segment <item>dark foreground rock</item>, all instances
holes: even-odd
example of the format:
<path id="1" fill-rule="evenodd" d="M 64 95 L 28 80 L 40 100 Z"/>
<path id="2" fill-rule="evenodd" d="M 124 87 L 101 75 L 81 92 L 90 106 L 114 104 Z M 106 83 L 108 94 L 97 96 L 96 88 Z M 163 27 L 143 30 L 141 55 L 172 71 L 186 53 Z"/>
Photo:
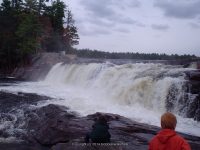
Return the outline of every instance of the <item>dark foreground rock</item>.
<path id="1" fill-rule="evenodd" d="M 25 105 L 36 105 L 39 101 L 43 101 L 51 99 L 52 98 L 50 98 L 46 96 L 42 96 L 32 93 L 24 93 L 20 92 L 14 93 L 8 93 L 4 91 L 0 91 L 0 112 L 2 113 L 6 113 L 12 111 L 10 110 L 18 109 L 22 108 L 23 109 Z"/>
<path id="2" fill-rule="evenodd" d="M 41 96 L 33 93 L 23 93 L 19 92 L 15 93 L 9 93 L 5 91 L 0 91 L 0 149 L 3 150 L 44 150 L 47 148 L 37 143 L 31 143 L 27 140 L 29 139 L 27 132 L 27 125 L 26 125 L 28 120 L 27 116 L 38 103 L 38 102 L 43 101 L 50 100 L 51 98 L 45 96 Z"/>
<path id="3" fill-rule="evenodd" d="M 148 143 L 153 136 L 160 130 L 158 127 L 148 125 L 136 122 L 122 116 L 115 114 L 111 114 L 97 113 L 83 117 L 80 116 L 74 112 L 72 112 L 67 108 L 63 106 L 56 105 L 50 104 L 42 107 L 38 107 L 37 104 L 38 102 L 46 100 L 50 98 L 43 96 L 39 96 L 35 94 L 29 94 L 19 93 L 13 94 L 2 92 L 0 92 L 0 109 L 1 111 L 0 116 L 1 120 L 0 121 L 1 125 L 6 122 L 11 124 L 5 128 L 0 130 L 0 139 L 9 139 L 11 137 L 15 137 L 15 140 L 4 142 L 1 140 L 0 145 L 0 149 L 7 150 L 89 150 L 146 150 L 148 147 Z M 103 114 L 108 119 L 110 128 L 111 138 L 111 143 L 100 144 L 90 143 L 88 144 L 84 143 L 84 138 L 86 134 L 90 131 L 94 122 L 98 116 Z M 189 142 L 193 150 L 200 150 L 200 137 L 196 137 L 180 133 Z M 6 105 L 5 109 L 2 105 Z M 9 106 L 10 110 L 6 108 Z M 12 116 L 15 115 L 16 117 Z"/>
<path id="4" fill-rule="evenodd" d="M 62 106 L 50 104 L 34 111 L 30 114 L 29 118 L 28 127 L 29 131 L 28 136 L 31 140 L 28 142 L 38 143 L 52 150 L 85 150 L 89 149 L 93 150 L 103 150 L 107 149 L 112 150 L 146 150 L 148 147 L 148 143 L 151 138 L 159 131 L 159 128 L 157 127 L 135 122 L 127 118 L 114 114 L 109 114 L 97 113 L 85 117 L 81 117 L 76 114 L 68 109 Z M 109 121 L 111 137 L 111 143 L 107 144 L 94 144 L 90 143 L 88 144 L 84 143 L 84 138 L 87 132 L 91 130 L 92 125 L 98 116 L 104 114 Z M 179 133 L 185 138 L 187 139 L 193 149 L 196 150 L 200 149 L 200 137 L 197 137 Z"/>

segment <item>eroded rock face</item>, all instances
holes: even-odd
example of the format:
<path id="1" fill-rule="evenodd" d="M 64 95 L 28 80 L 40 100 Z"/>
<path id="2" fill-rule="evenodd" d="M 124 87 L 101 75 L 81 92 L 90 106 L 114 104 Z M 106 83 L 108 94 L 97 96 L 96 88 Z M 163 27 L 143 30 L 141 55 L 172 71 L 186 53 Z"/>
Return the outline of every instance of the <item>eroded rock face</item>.
<path id="1" fill-rule="evenodd" d="M 24 127 L 25 129 L 24 123 L 26 122 L 25 117 L 26 119 L 26 112 L 32 111 L 31 110 L 30 105 L 36 105 L 39 100 L 42 101 L 44 101 L 51 98 L 49 98 L 45 96 L 41 96 L 31 93 L 27 94 L 19 92 L 14 94 L 12 93 L 8 93 L 0 91 L 0 126 L 1 124 L 0 131 L 0 138 L 8 138 L 11 136 L 19 139 L 24 138 L 25 134 Z"/>
<path id="2" fill-rule="evenodd" d="M 63 106 L 55 105 L 51 104 L 41 107 L 33 107 L 29 108 L 29 105 L 36 105 L 38 101 L 49 99 L 48 97 L 39 96 L 34 94 L 29 94 L 19 93 L 15 94 L 7 93 L 0 92 L 0 102 L 6 106 L 6 107 L 15 108 L 15 106 L 23 110 L 23 116 L 21 119 L 19 115 L 18 120 L 13 119 L 12 116 L 6 116 L 10 109 L 3 109 L 3 105 L 2 108 L 3 112 L 1 117 L 5 118 L 9 121 L 15 120 L 14 126 L 19 127 L 20 130 L 15 130 L 14 134 L 23 141 L 14 142 L 14 141 L 7 143 L 0 142 L 0 149 L 10 150 L 14 150 L 18 149 L 23 150 L 85 150 L 89 149 L 94 150 L 103 150 L 107 149 L 112 150 L 144 150 L 148 149 L 148 143 L 152 137 L 156 135 L 160 128 L 153 126 L 136 122 L 122 116 L 115 114 L 101 113 L 97 113 L 83 117 L 71 111 L 67 108 Z M 109 131 L 111 135 L 111 143 L 98 145 L 98 144 L 89 143 L 89 144 L 84 143 L 84 138 L 86 134 L 91 130 L 93 125 L 95 121 L 100 115 L 104 115 L 107 119 L 110 127 Z M 185 139 L 187 139 L 193 149 L 196 150 L 200 149 L 200 137 L 196 137 L 180 133 Z M 6 135 L 6 132 L 0 132 L 0 136 L 6 138 L 12 135 Z M 18 132 L 23 129 L 26 132 Z"/>
<path id="3" fill-rule="evenodd" d="M 28 127 L 30 131 L 28 136 L 34 141 L 49 148 L 53 150 L 70 150 L 91 149 L 98 150 L 102 149 L 131 150 L 146 150 L 148 147 L 148 143 L 153 136 L 159 131 L 159 128 L 157 127 L 135 122 L 127 118 L 114 114 L 95 113 L 95 114 L 84 117 L 80 117 L 76 114 L 70 111 L 66 108 L 62 106 L 54 105 L 51 104 L 41 108 L 34 111 L 34 115 L 32 115 L 29 119 Z M 107 118 L 109 123 L 111 136 L 111 143 L 101 145 L 89 143 L 89 144 L 84 143 L 84 138 L 87 132 L 91 131 L 92 126 L 95 120 L 98 116 L 103 114 Z M 180 134 L 188 140 L 192 147 L 200 148 L 200 138 L 183 134 Z M 36 115 L 38 117 L 32 117 Z"/>
<path id="4" fill-rule="evenodd" d="M 0 110 L 1 114 L 2 112 L 6 113 L 11 110 L 17 108 L 21 108 L 26 105 L 36 105 L 38 101 L 43 101 L 51 99 L 52 98 L 50 98 L 46 96 L 40 96 L 36 94 L 32 93 L 24 93 L 18 92 L 14 94 L 15 93 L 9 93 L 0 91 Z"/>
<path id="5" fill-rule="evenodd" d="M 172 85 L 169 90 L 169 92 L 166 101 L 166 107 L 167 111 L 173 112 L 175 110 L 176 114 L 178 111 L 179 115 L 180 115 L 187 118 L 192 118 L 195 120 L 200 121 L 200 79 L 200 71 L 198 70 L 192 70 L 183 73 L 184 77 L 185 75 L 185 80 L 182 86 L 182 93 L 179 92 L 178 88 L 177 87 Z M 179 93 L 181 94 L 180 95 L 177 99 L 177 93 Z"/>
<path id="6" fill-rule="evenodd" d="M 40 144 L 50 146 L 60 142 L 69 142 L 70 140 L 75 138 L 84 136 L 88 129 L 87 127 L 88 123 L 85 119 L 76 117 L 76 115 L 68 110 L 68 109 L 62 106 L 58 106 L 51 104 L 49 105 L 41 108 L 31 113 L 29 118 L 28 127 L 30 131 L 29 134 L 35 138 Z"/>
<path id="7" fill-rule="evenodd" d="M 187 92 L 189 95 L 187 96 L 191 96 L 191 101 L 187 103 L 188 107 L 188 110 L 186 116 L 192 118 L 193 118 L 198 121 L 200 121 L 200 70 L 194 70 L 196 71 L 191 71 L 186 73 L 187 77 L 186 79 L 188 80 L 187 83 Z"/>
<path id="8" fill-rule="evenodd" d="M 190 71 L 189 76 L 190 80 L 195 81 L 199 81 L 200 83 L 200 71 L 198 70 L 195 71 L 191 72 Z"/>
<path id="9" fill-rule="evenodd" d="M 51 105 L 46 106 L 34 111 L 29 120 L 28 127 L 30 129 L 29 136 L 33 137 L 32 139 L 43 145 L 50 147 L 55 150 L 57 149 L 61 150 L 67 149 L 71 150 L 82 149 L 103 149 L 108 148 L 112 150 L 117 149 L 121 149 L 121 148 L 129 150 L 132 149 L 147 149 L 148 142 L 156 132 L 158 128 L 154 127 L 151 127 L 147 125 L 137 123 L 130 120 L 121 116 L 113 114 L 108 114 L 98 113 L 84 117 L 77 117 L 77 115 L 71 112 L 66 108 L 62 106 L 55 105 L 49 104 Z M 90 131 L 94 122 L 98 116 L 103 114 L 108 119 L 110 128 L 110 132 L 112 136 L 111 139 L 111 143 L 107 145 L 85 144 L 84 139 L 85 135 Z"/>
<path id="10" fill-rule="evenodd" d="M 66 56 L 64 56 L 58 53 L 42 53 L 33 57 L 31 61 L 31 65 L 26 67 L 18 68 L 17 69 L 13 71 L 12 76 L 13 76 L 19 79 L 29 80 L 34 81 L 43 80 L 46 76 L 52 67 L 56 64 L 60 62 L 69 63 L 71 60 Z"/>

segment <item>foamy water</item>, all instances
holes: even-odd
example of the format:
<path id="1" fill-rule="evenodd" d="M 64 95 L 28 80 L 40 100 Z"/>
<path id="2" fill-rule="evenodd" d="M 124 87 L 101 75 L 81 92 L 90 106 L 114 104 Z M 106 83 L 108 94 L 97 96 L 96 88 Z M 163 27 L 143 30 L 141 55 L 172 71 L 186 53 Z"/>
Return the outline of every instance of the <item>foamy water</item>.
<path id="1" fill-rule="evenodd" d="M 158 64 L 134 64 L 116 65 L 108 63 L 102 64 L 81 64 L 63 65 L 60 63 L 53 67 L 47 76 L 45 80 L 46 81 L 21 83 L 16 85 L 16 86 L 0 87 L 1 90 L 6 90 L 12 92 L 16 92 L 35 93 L 52 97 L 55 99 L 38 104 L 41 105 L 46 105 L 50 103 L 58 104 L 66 106 L 83 116 L 97 112 L 115 113 L 132 119 L 140 122 L 158 126 L 160 125 L 160 117 L 166 110 L 165 102 L 170 89 L 176 89 L 175 98 L 177 102 L 183 97 L 184 76 L 182 72 L 188 70 L 183 68 L 169 66 Z M 173 110 L 177 117 L 178 121 L 177 130 L 182 132 L 199 136 L 200 134 L 200 124 L 192 119 L 182 117 L 178 115 L 177 108 Z"/>

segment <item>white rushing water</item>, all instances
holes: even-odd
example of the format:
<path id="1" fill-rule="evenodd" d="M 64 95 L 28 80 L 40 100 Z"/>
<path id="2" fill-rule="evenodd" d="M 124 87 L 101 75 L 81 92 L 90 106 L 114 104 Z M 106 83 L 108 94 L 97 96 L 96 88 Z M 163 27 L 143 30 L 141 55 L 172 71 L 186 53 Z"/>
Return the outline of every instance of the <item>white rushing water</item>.
<path id="1" fill-rule="evenodd" d="M 166 101 L 170 90 L 175 89 L 173 97 L 175 103 L 175 107 L 173 111 L 176 115 L 178 120 L 177 130 L 182 132 L 200 136 L 200 123 L 188 118 L 183 118 L 184 114 L 179 114 L 179 100 L 185 97 L 183 90 L 185 81 L 183 71 L 190 70 L 176 66 L 170 66 L 159 64 L 133 64 L 115 65 L 110 63 L 98 64 L 94 63 L 86 64 L 68 64 L 64 65 L 61 63 L 57 63 L 51 70 L 44 81 L 21 83 L 14 86 L 8 86 L 0 87 L 1 90 L 6 90 L 12 92 L 19 92 L 35 93 L 49 96 L 55 98 L 54 100 L 50 100 L 39 105 L 45 105 L 51 103 L 58 104 L 66 106 L 84 116 L 90 114 L 97 112 L 115 113 L 132 119 L 140 122 L 160 126 L 160 117 L 166 110 Z"/>

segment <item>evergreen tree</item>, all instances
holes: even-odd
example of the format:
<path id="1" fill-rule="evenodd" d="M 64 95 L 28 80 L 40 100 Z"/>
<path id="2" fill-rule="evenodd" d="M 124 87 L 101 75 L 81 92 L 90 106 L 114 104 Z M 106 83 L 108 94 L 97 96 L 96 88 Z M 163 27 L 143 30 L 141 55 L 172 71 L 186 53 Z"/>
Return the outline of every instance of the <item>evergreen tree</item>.
<path id="1" fill-rule="evenodd" d="M 65 16 L 65 10 L 66 6 L 63 2 L 57 1 L 53 1 L 52 6 L 51 5 L 48 9 L 47 7 L 47 15 L 51 18 L 53 29 L 54 27 L 54 31 L 60 33 L 58 34 L 62 34 L 63 30 L 63 19 Z"/>
<path id="2" fill-rule="evenodd" d="M 63 24 L 63 19 L 65 16 L 65 12 L 66 6 L 63 2 L 57 1 L 53 1 L 51 6 L 46 7 L 44 14 L 50 18 L 51 20 L 52 25 L 53 29 L 53 33 L 51 33 L 51 37 L 46 40 L 47 44 L 47 51 L 53 51 L 57 52 L 62 51 L 65 49 L 64 44 L 65 46 L 63 39 L 63 33 L 64 29 Z"/>
<path id="3" fill-rule="evenodd" d="M 17 29 L 16 34 L 18 38 L 19 44 L 18 44 L 22 59 L 24 62 L 25 57 L 30 54 L 35 53 L 37 52 L 38 46 L 37 38 L 39 37 L 40 31 L 40 27 L 39 22 L 37 16 L 33 13 L 28 14 L 24 13 L 25 14 L 22 14 L 20 18 L 23 20 L 21 22 Z"/>
<path id="4" fill-rule="evenodd" d="M 68 16 L 68 20 L 67 30 L 65 30 L 63 26 L 65 17 L 66 5 L 62 2 L 58 0 L 51 3 L 53 4 L 46 6 L 45 2 L 49 0 L 3 0 L 0 7 L 0 70 L 4 70 L 6 73 L 11 71 L 19 65 L 24 65 L 29 60 L 29 56 L 32 54 L 38 53 L 43 41 L 46 47 L 42 47 L 46 50 L 54 51 L 58 51 L 65 50 L 67 46 L 65 45 L 69 45 L 71 46 L 79 42 L 74 40 L 76 39 L 78 40 L 77 28 L 73 25 L 74 22 L 70 12 Z M 68 39 L 66 40 L 64 35 L 68 35 Z"/>
<path id="5" fill-rule="evenodd" d="M 64 30 L 64 35 L 63 35 L 64 37 L 66 49 L 69 51 L 71 50 L 72 46 L 80 44 L 79 43 L 79 37 L 77 32 L 77 28 L 75 26 L 75 22 L 73 18 L 72 14 L 70 10 L 68 10 L 67 13 L 66 24 L 66 28 Z"/>
<path id="6" fill-rule="evenodd" d="M 5 73 L 6 73 L 10 72 L 17 62 L 18 60 L 16 48 L 17 48 L 17 44 L 16 40 L 15 31 L 17 27 L 18 23 L 16 15 L 15 17 L 16 12 L 14 8 L 12 7 L 11 2 L 12 1 L 7 0 L 3 0 L 2 5 L 1 3 L 0 20 L 0 67 L 1 71 L 3 69 Z"/>
<path id="7" fill-rule="evenodd" d="M 24 5 L 27 12 L 36 12 L 38 8 L 37 4 L 37 0 L 25 0 L 25 4 Z"/>
<path id="8" fill-rule="evenodd" d="M 71 11 L 68 10 L 66 14 L 66 22 L 63 21 L 65 17 L 66 5 L 62 2 L 58 1 L 54 1 L 52 4 L 52 6 L 47 7 L 45 12 L 44 14 L 50 17 L 52 22 L 52 27 L 53 25 L 54 32 L 52 35 L 51 39 L 48 39 L 50 43 L 47 45 L 52 45 L 47 47 L 51 47 L 52 48 L 48 51 L 64 51 L 70 52 L 70 49 L 71 51 L 73 45 L 77 45 L 79 42 L 78 43 L 79 37 L 77 31 L 77 29 L 74 24 L 75 24 Z M 66 26 L 66 28 L 63 27 L 63 24 L 67 25 Z M 53 48 L 56 47 L 57 49 Z"/>
<path id="9" fill-rule="evenodd" d="M 11 2 L 8 0 L 3 0 L 2 4 L 1 2 L 1 8 L 0 6 L 1 13 L 9 13 L 10 12 L 12 7 L 11 6 Z"/>

